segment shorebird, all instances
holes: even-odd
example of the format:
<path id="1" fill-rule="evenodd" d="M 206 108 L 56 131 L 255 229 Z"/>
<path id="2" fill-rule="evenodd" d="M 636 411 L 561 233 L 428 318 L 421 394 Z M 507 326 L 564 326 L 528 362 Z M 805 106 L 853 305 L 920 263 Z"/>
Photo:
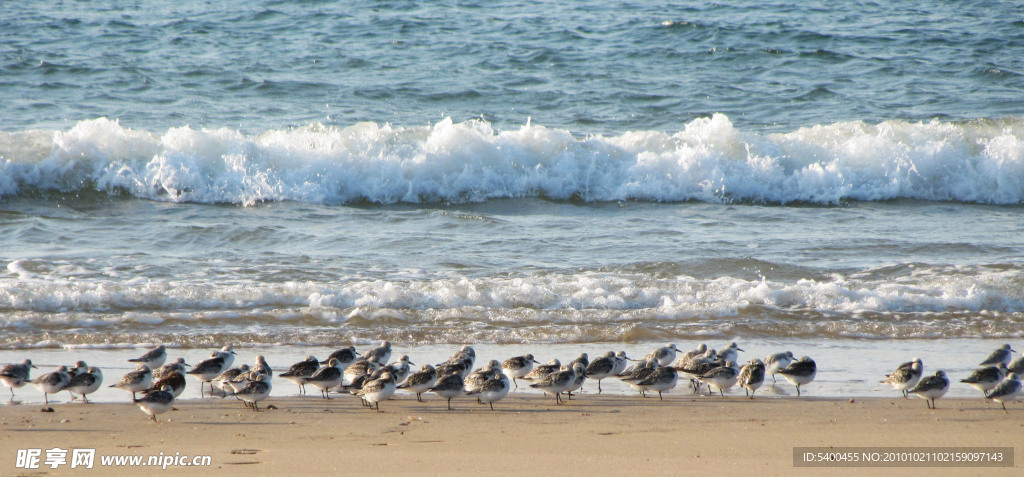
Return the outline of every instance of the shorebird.
<path id="1" fill-rule="evenodd" d="M 381 368 L 381 366 L 375 362 L 361 358 L 344 369 L 343 376 L 343 381 L 347 381 L 351 384 L 362 376 L 366 376 L 371 374 Z"/>
<path id="2" fill-rule="evenodd" d="M 68 384 L 63 388 L 73 394 L 80 394 L 84 403 L 88 404 L 89 402 L 86 395 L 95 392 L 101 386 L 103 379 L 103 375 L 100 369 L 96 367 L 89 367 L 85 372 L 79 373 L 71 377 Z"/>
<path id="3" fill-rule="evenodd" d="M 44 393 L 44 400 L 48 405 L 48 394 L 54 394 L 60 392 L 70 382 L 70 376 L 67 366 L 62 365 L 52 372 L 38 377 L 30 382 Z"/>
<path id="4" fill-rule="evenodd" d="M 609 351 L 604 355 L 594 360 L 587 365 L 586 370 L 588 378 L 598 380 L 599 395 L 602 392 L 601 381 L 602 380 L 613 375 L 617 362 L 615 351 Z"/>
<path id="5" fill-rule="evenodd" d="M 233 394 L 236 397 L 246 403 L 246 405 L 255 411 L 259 413 L 258 402 L 267 398 L 272 390 L 272 386 L 270 377 L 266 375 L 260 374 L 252 379 L 244 388 Z"/>
<path id="6" fill-rule="evenodd" d="M 339 368 L 343 370 L 355 362 L 359 359 L 355 346 L 349 346 L 349 347 L 336 350 L 328 356 L 327 361 L 329 362 L 331 358 L 337 359 L 339 363 Z"/>
<path id="7" fill-rule="evenodd" d="M 233 362 L 233 351 L 213 351 L 210 358 L 200 362 L 185 374 L 192 375 L 201 382 L 201 397 L 204 397 L 203 392 L 204 383 L 210 383 L 213 378 L 217 376 L 230 367 L 231 362 Z M 211 396 L 214 387 L 211 382 Z M 224 348 L 230 348 L 229 346 Z"/>
<path id="8" fill-rule="evenodd" d="M 642 397 L 646 397 L 646 388 L 637 384 L 650 376 L 659 367 L 657 358 L 650 356 L 641 363 L 624 371 L 621 375 L 617 376 L 620 380 L 628 384 L 639 392 Z"/>
<path id="9" fill-rule="evenodd" d="M 520 378 L 529 381 L 535 381 L 543 379 L 548 375 L 557 372 L 561 367 L 560 361 L 556 358 L 552 358 L 547 364 L 537 365 L 529 372 Z"/>
<path id="10" fill-rule="evenodd" d="M 782 374 L 785 379 L 795 386 L 799 397 L 800 395 L 800 386 L 812 382 L 816 375 L 816 363 L 810 358 L 805 356 L 792 363 L 786 368 L 779 370 L 779 374 Z"/>
<path id="11" fill-rule="evenodd" d="M 464 393 L 464 385 L 462 376 L 457 373 L 444 376 L 439 376 L 435 385 L 429 389 L 429 391 L 447 399 L 448 410 L 452 410 L 451 405 L 451 399 Z"/>
<path id="12" fill-rule="evenodd" d="M 146 414 L 150 415 L 150 419 L 157 423 L 156 415 L 164 413 L 170 410 L 173 406 L 175 398 L 170 386 L 165 386 L 157 391 L 153 391 L 145 394 L 140 400 L 133 397 L 133 402 L 137 404 Z"/>
<path id="13" fill-rule="evenodd" d="M 280 377 L 284 378 L 298 385 L 300 389 L 300 395 L 305 393 L 304 384 L 304 380 L 312 376 L 319 367 L 320 363 L 313 355 L 307 355 L 304 360 L 293 364 L 285 373 L 281 373 Z"/>
<path id="14" fill-rule="evenodd" d="M 998 365 L 977 369 L 968 378 L 960 380 L 960 382 L 969 384 L 979 390 L 985 393 L 998 385 L 1005 377 L 1008 371 L 1004 364 L 1000 363 Z"/>
<path id="15" fill-rule="evenodd" d="M 392 353 L 392 344 L 386 340 L 381 342 L 379 346 L 368 351 L 361 357 L 364 359 L 375 362 L 380 365 L 386 365 Z"/>
<path id="16" fill-rule="evenodd" d="M 925 399 L 929 409 L 935 409 L 935 399 L 939 398 L 945 395 L 950 386 L 950 382 L 944 371 L 938 370 L 934 375 L 921 379 L 915 387 L 908 391 Z"/>
<path id="17" fill-rule="evenodd" d="M 501 374 L 501 363 L 496 360 L 492 360 L 483 367 L 476 370 L 469 374 L 464 380 L 464 387 L 467 394 L 474 392 L 488 380 L 496 378 L 498 374 Z"/>
<path id="18" fill-rule="evenodd" d="M 774 375 L 778 374 L 779 370 L 786 368 L 796 359 L 791 351 L 784 351 L 766 356 L 763 360 L 766 374 L 770 374 L 773 379 L 773 383 L 777 381 Z"/>
<path id="19" fill-rule="evenodd" d="M 416 364 L 411 362 L 408 355 L 402 355 L 398 361 L 390 363 L 387 367 L 388 370 L 392 375 L 397 384 L 404 381 L 411 371 L 411 365 Z"/>
<path id="20" fill-rule="evenodd" d="M 273 376 L 273 371 L 267 362 L 263 355 L 256 355 L 256 365 L 253 366 L 251 371 L 259 373 L 265 375 L 269 378 Z"/>
<path id="21" fill-rule="evenodd" d="M 566 392 L 574 388 L 578 373 L 585 373 L 585 369 L 581 363 L 577 363 L 571 367 L 552 373 L 539 380 L 529 386 L 550 394 L 556 395 L 556 404 L 561 404 L 562 400 L 560 396 L 561 392 Z"/>
<path id="22" fill-rule="evenodd" d="M 676 353 L 682 351 L 677 348 L 675 344 L 668 344 L 668 345 L 655 349 L 645 356 L 645 360 L 652 358 L 656 359 L 661 366 L 667 366 L 676 360 Z"/>
<path id="23" fill-rule="evenodd" d="M 731 342 L 728 347 L 724 350 L 718 353 L 718 357 L 722 362 L 737 361 L 738 359 L 738 351 L 745 351 L 738 347 L 737 343 Z"/>
<path id="24" fill-rule="evenodd" d="M 184 374 L 177 371 L 171 371 L 160 378 L 153 383 L 151 388 L 150 388 L 141 392 L 148 392 L 161 390 L 166 386 L 170 387 L 172 392 L 176 398 L 182 394 L 186 387 L 186 380 Z"/>
<path id="25" fill-rule="evenodd" d="M 121 389 L 133 393 L 133 401 L 136 397 L 137 393 L 150 388 L 152 384 L 152 372 L 148 366 L 144 364 L 139 364 L 135 370 L 125 374 L 119 382 L 108 387 Z"/>
<path id="26" fill-rule="evenodd" d="M 154 349 L 145 353 L 140 357 L 127 360 L 130 362 L 146 364 L 149 368 L 154 370 L 160 368 L 164 363 L 167 357 L 166 349 L 164 345 L 159 345 Z"/>
<path id="27" fill-rule="evenodd" d="M 223 391 L 222 399 L 230 393 L 234 391 L 230 383 L 231 381 L 241 375 L 248 373 L 250 369 L 249 365 L 244 364 L 239 367 L 229 368 L 211 379 L 211 390 L 213 386 L 215 386 Z"/>
<path id="28" fill-rule="evenodd" d="M 902 392 L 905 398 L 908 396 L 908 390 L 916 386 L 923 374 L 923 362 L 918 358 L 914 358 L 912 361 L 901 364 L 894 372 L 886 376 L 886 379 L 882 380 L 881 383 L 890 384 L 894 389 Z"/>
<path id="29" fill-rule="evenodd" d="M 751 399 L 764 382 L 765 372 L 766 368 L 764 363 L 760 359 L 754 358 L 747 364 L 742 366 L 738 378 L 738 384 L 745 389 Z"/>
<path id="30" fill-rule="evenodd" d="M 337 358 L 331 358 L 326 365 L 318 369 L 310 376 L 302 380 L 302 384 L 311 384 L 320 389 L 324 399 L 329 399 L 329 390 L 332 388 L 342 384 L 343 380 L 343 372 L 341 368 L 341 364 Z"/>
<path id="31" fill-rule="evenodd" d="M 14 395 L 14 388 L 20 388 L 30 381 L 30 369 L 35 367 L 30 359 L 25 359 L 21 364 L 12 364 L 4 365 L 0 370 L 0 381 L 11 390 L 11 398 L 13 401 Z"/>
<path id="32" fill-rule="evenodd" d="M 515 387 L 519 388 L 515 378 L 520 378 L 526 375 L 533 369 L 535 364 L 539 364 L 531 353 L 526 355 L 509 358 L 502 363 L 502 367 L 507 375 L 511 378 Z"/>
<path id="33" fill-rule="evenodd" d="M 1012 353 L 1015 352 L 1008 343 L 991 352 L 989 356 L 979 364 L 982 366 L 997 365 L 1001 363 L 1005 366 L 1010 362 L 1013 357 Z"/>
<path id="34" fill-rule="evenodd" d="M 663 401 L 662 392 L 670 390 L 676 386 L 678 378 L 678 374 L 676 370 L 668 366 L 659 366 L 644 379 L 636 383 L 636 386 L 644 391 L 657 391 L 659 395 L 659 399 Z"/>
<path id="35" fill-rule="evenodd" d="M 1005 414 L 1006 411 L 1005 404 L 1006 401 L 1015 401 L 1024 391 L 1022 384 L 1016 373 L 1010 372 L 997 386 L 986 392 L 985 397 L 1000 403 Z"/>
<path id="36" fill-rule="evenodd" d="M 166 364 L 156 369 L 153 369 L 153 379 L 158 380 L 174 372 L 184 375 L 186 372 L 185 366 L 192 366 L 185 363 L 185 359 L 180 357 L 170 364 Z"/>
<path id="37" fill-rule="evenodd" d="M 393 376 L 389 371 L 384 371 L 379 378 L 364 384 L 357 395 L 361 397 L 368 403 L 375 406 L 376 411 L 380 412 L 379 406 L 379 402 L 388 400 L 396 391 L 396 384 Z"/>
<path id="38" fill-rule="evenodd" d="M 421 397 L 422 393 L 430 390 L 437 383 L 437 373 L 435 369 L 432 365 L 427 364 L 422 366 L 420 371 L 411 374 L 406 378 L 404 382 L 395 388 L 401 389 L 416 393 L 418 402 L 423 402 Z"/>
<path id="39" fill-rule="evenodd" d="M 1024 374 L 1024 352 L 1022 352 L 1022 356 L 1017 358 L 1007 365 L 1008 370 L 1016 373 L 1019 375 Z"/>
<path id="40" fill-rule="evenodd" d="M 724 397 L 724 390 L 737 385 L 740 369 L 735 361 L 729 361 L 723 366 L 716 367 L 697 377 L 698 380 L 708 386 L 710 392 L 713 388 L 719 390 L 720 396 Z"/>
<path id="41" fill-rule="evenodd" d="M 467 392 L 468 395 L 475 395 L 479 402 L 489 404 L 491 410 L 494 410 L 493 403 L 498 401 L 507 396 L 511 388 L 508 377 L 501 372 L 501 367 L 491 369 L 496 372 L 497 376 L 487 380 L 480 385 L 475 390 Z"/>

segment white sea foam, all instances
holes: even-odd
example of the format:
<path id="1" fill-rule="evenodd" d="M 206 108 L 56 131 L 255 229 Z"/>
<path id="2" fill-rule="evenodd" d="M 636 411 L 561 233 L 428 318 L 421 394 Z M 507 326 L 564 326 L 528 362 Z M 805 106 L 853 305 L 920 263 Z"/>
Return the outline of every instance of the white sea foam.
<path id="1" fill-rule="evenodd" d="M 153 280 L 142 285 L 92 280 L 0 280 L 0 309 L 8 310 L 0 323 L 2 327 L 48 328 L 53 327 L 97 328 L 127 323 L 159 328 L 180 323 L 203 324 L 294 323 L 309 319 L 325 324 L 397 320 L 414 323 L 471 319 L 494 324 L 536 321 L 541 324 L 630 322 L 638 318 L 684 322 L 693 318 L 736 317 L 753 307 L 794 318 L 804 314 L 890 317 L 908 314 L 1000 314 L 1024 317 L 1024 301 L 1019 292 L 1024 283 L 1024 272 L 1018 267 L 977 267 L 919 267 L 903 275 L 834 274 L 828 278 L 791 280 L 747 279 L 733 277 L 699 278 L 690 276 L 656 277 L 646 273 L 583 271 L 575 274 L 545 273 L 513 277 L 439 278 L 416 280 L 379 280 L 353 279 L 330 284 L 308 282 L 224 284 Z"/>
<path id="2" fill-rule="evenodd" d="M 725 115 L 693 120 L 680 132 L 638 131 L 615 136 L 575 137 L 568 131 L 527 124 L 517 130 L 497 131 L 482 120 L 453 123 L 450 119 L 424 127 L 400 127 L 365 122 L 342 128 L 318 125 L 248 135 L 235 130 L 174 128 L 161 133 L 133 130 L 106 119 L 81 121 L 68 131 L 0 132 L 0 198 L 31 189 L 74 191 L 86 188 L 156 200 L 249 205 L 263 201 L 411 203 L 543 196 L 558 199 L 728 202 L 734 200 L 777 203 L 803 202 L 832 204 L 847 200 L 874 201 L 902 198 L 999 204 L 1024 203 L 1024 118 L 920 123 L 888 121 L 877 124 L 850 122 L 816 126 L 785 133 L 767 134 L 737 130 Z"/>

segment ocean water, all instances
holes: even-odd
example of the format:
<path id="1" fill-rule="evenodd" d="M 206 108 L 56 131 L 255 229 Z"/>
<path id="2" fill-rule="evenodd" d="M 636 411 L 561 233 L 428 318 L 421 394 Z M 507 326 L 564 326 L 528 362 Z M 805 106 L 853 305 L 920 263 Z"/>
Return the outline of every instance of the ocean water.
<path id="1" fill-rule="evenodd" d="M 747 346 L 741 360 L 785 349 L 817 358 L 821 371 L 818 395 L 879 395 L 878 381 L 897 364 L 919 355 L 927 367 L 965 374 L 993 348 L 1005 342 L 1024 349 L 1024 13 L 1014 2 L 917 2 L 911 5 L 864 2 L 493 2 L 134 2 L 6 3 L 0 10 L 0 269 L 0 363 L 32 359 L 52 366 L 80 359 L 106 366 L 111 383 L 141 348 L 164 342 L 193 362 L 228 342 L 243 351 L 240 361 L 262 352 L 276 367 L 352 343 L 363 349 L 385 338 L 419 361 L 440 360 L 467 342 L 500 359 L 527 352 L 548 358 L 621 349 L 640 355 L 663 343 Z"/>

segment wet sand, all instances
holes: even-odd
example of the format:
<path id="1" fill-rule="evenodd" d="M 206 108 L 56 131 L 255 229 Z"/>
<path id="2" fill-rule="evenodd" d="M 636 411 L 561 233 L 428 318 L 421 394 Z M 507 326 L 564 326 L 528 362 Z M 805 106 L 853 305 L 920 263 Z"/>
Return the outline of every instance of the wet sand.
<path id="1" fill-rule="evenodd" d="M 883 398 L 840 399 L 777 397 L 754 399 L 666 394 L 664 402 L 654 397 L 584 394 L 560 406 L 552 398 L 514 394 L 496 404 L 494 411 L 466 397 L 453 400 L 454 411 L 447 411 L 444 400 L 428 394 L 424 404 L 403 393 L 382 405 L 380 413 L 362 408 L 357 399 L 345 395 L 326 401 L 318 397 L 272 397 L 263 403 L 266 412 L 253 412 L 231 398 L 178 401 L 176 409 L 159 416 L 161 422 L 153 422 L 133 404 L 52 404 L 53 412 L 42 412 L 42 404 L 0 406 L 0 475 L 68 474 L 77 471 L 66 464 L 52 471 L 46 464 L 32 470 L 15 468 L 18 449 L 49 449 L 96 449 L 97 456 L 89 475 L 116 475 L 127 471 L 148 474 L 154 469 L 101 466 L 100 456 L 121 455 L 210 456 L 210 468 L 176 467 L 175 474 L 200 474 L 215 469 L 219 475 L 258 475 L 287 472 L 398 474 L 632 475 L 636 474 L 789 475 L 948 475 L 1021 475 L 1023 458 L 1016 459 L 1015 467 L 903 468 L 795 468 L 793 458 L 794 447 L 862 446 L 879 447 L 1011 447 L 1024 450 L 1024 405 L 1011 403 L 1007 414 L 995 403 L 974 399 L 938 400 L 938 410 L 928 410 L 923 399 Z"/>

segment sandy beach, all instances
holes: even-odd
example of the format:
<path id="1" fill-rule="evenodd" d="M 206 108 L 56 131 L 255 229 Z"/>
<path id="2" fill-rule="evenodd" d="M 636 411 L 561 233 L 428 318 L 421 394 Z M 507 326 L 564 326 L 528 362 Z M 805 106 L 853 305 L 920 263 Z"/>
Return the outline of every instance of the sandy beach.
<path id="1" fill-rule="evenodd" d="M 156 424 L 132 404 L 52 404 L 53 412 L 42 412 L 43 405 L 0 406 L 0 467 L 4 475 L 72 474 L 70 451 L 65 464 L 53 469 L 45 465 L 46 449 L 97 449 L 91 476 L 154 472 L 152 468 L 101 465 L 100 456 L 209 456 L 210 467 L 172 467 L 174 474 L 200 474 L 215 469 L 219 475 L 260 475 L 296 472 L 451 475 L 507 474 L 530 475 L 716 474 L 721 475 L 892 475 L 1021 475 L 1021 458 L 1011 467 L 904 467 L 794 468 L 794 447 L 1001 447 L 1024 448 L 1024 408 L 1013 402 L 1005 414 L 997 404 L 976 399 L 938 400 L 938 410 L 929 410 L 921 399 L 858 398 L 854 399 L 717 397 L 668 394 L 663 402 L 653 397 L 585 394 L 559 407 L 550 398 L 513 395 L 497 404 L 494 411 L 467 398 L 457 398 L 448 412 L 444 400 L 431 396 L 424 404 L 405 394 L 383 404 L 381 413 L 365 410 L 354 397 L 343 396 L 327 401 L 312 396 L 272 398 L 263 403 L 272 407 L 257 414 L 232 399 L 182 400 Z M 19 449 L 42 449 L 39 469 L 16 468 Z"/>

